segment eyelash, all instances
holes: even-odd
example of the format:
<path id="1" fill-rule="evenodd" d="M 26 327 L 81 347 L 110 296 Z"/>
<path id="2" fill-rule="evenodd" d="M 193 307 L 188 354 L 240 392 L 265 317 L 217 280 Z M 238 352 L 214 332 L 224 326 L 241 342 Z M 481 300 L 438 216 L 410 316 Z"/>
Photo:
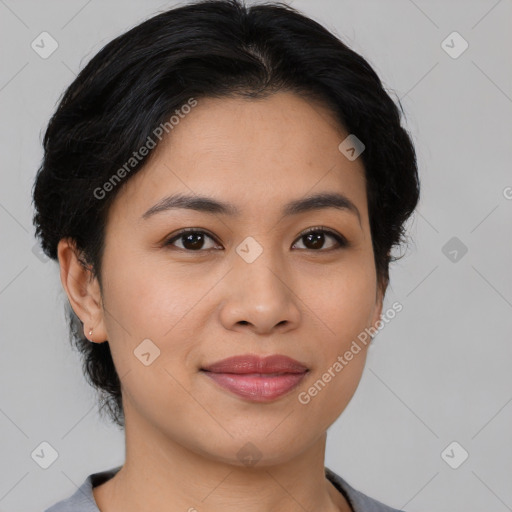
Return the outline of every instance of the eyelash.
<path id="1" fill-rule="evenodd" d="M 349 246 L 349 244 L 345 237 L 330 229 L 323 226 L 315 226 L 317 227 L 310 228 L 300 234 L 297 239 L 298 240 L 306 236 L 311 233 L 324 233 L 332 237 L 338 242 L 338 246 L 330 249 L 321 249 L 317 250 L 313 249 L 299 249 L 302 250 L 306 250 L 314 252 L 328 252 L 345 248 Z M 173 242 L 183 237 L 183 235 L 192 233 L 205 234 L 217 243 L 218 243 L 216 239 L 206 231 L 194 228 L 185 228 L 167 240 L 164 244 L 164 246 L 172 246 Z M 187 252 L 206 252 L 218 249 L 200 249 L 195 251 L 193 250 L 176 247 L 176 249 Z"/>

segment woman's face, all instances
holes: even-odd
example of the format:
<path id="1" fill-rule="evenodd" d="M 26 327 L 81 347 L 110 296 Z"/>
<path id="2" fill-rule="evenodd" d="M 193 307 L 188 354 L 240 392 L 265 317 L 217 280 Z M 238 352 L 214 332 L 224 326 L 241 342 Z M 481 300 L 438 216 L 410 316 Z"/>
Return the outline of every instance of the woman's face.
<path id="1" fill-rule="evenodd" d="M 355 392 L 363 370 L 367 347 L 359 342 L 360 350 L 349 360 L 344 356 L 360 333 L 380 319 L 382 295 L 378 293 L 367 207 L 364 172 L 361 157 L 350 161 L 337 147 L 349 134 L 342 132 L 328 111 L 291 93 L 279 93 L 262 100 L 226 99 L 200 99 L 190 113 L 180 119 L 144 169 L 130 179 L 112 204 L 107 222 L 103 266 L 103 318 L 94 330 L 94 340 L 108 339 L 122 386 L 127 428 L 141 436 L 153 434 L 210 458 L 242 465 L 244 450 L 255 450 L 261 466 L 291 459 L 319 439 L 345 408 Z M 262 356 L 281 354 L 299 361 L 309 370 L 298 377 L 220 376 L 246 391 L 245 397 L 222 386 L 202 369 L 225 358 L 248 354 Z M 230 204 L 238 213 L 180 207 L 149 209 L 178 194 Z M 296 208 L 287 214 L 286 206 L 319 194 L 340 194 L 353 204 L 353 208 L 330 207 Z M 284 381 L 297 382 L 296 387 L 278 396 L 264 391 L 279 388 Z M 183 228 L 198 230 L 199 234 L 178 236 Z M 255 379 L 260 379 L 260 391 L 254 393 Z M 347 240 L 344 246 L 329 231 Z M 313 235 L 303 234 L 311 228 L 317 228 Z"/>

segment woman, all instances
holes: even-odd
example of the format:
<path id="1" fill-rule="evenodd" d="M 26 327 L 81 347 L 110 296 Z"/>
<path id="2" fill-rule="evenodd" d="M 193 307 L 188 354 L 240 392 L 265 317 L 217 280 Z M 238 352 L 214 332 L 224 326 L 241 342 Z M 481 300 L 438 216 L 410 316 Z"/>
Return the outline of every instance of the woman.
<path id="1" fill-rule="evenodd" d="M 320 25 L 287 6 L 274 4 L 246 7 L 236 0 L 197 2 L 161 13 L 110 42 L 90 61 L 67 90 L 49 124 L 44 140 L 45 155 L 34 186 L 35 227 L 45 253 L 60 264 L 60 277 L 69 301 L 71 338 L 82 352 L 85 376 L 100 393 L 102 407 L 126 434 L 126 457 L 124 465 L 90 475 L 73 495 L 49 508 L 46 512 L 115 512 L 179 510 L 395 511 L 357 490 L 324 465 L 327 430 L 349 404 L 361 378 L 369 345 L 382 317 L 392 248 L 404 242 L 404 224 L 418 203 L 419 189 L 415 152 L 410 137 L 401 126 L 399 111 L 366 61 Z"/>

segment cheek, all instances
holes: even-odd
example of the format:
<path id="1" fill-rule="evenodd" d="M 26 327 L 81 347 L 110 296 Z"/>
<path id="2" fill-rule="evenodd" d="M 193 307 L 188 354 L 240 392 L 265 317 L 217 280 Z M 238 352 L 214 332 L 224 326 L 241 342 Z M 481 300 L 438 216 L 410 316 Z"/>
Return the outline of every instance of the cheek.
<path id="1" fill-rule="evenodd" d="M 295 398 L 295 408 L 300 413 L 301 423 L 301 431 L 310 432 L 327 429 L 333 424 L 344 411 L 354 395 L 359 384 L 363 371 L 366 358 L 366 348 L 361 348 L 360 352 L 353 356 L 352 360 L 343 364 L 338 361 L 338 367 L 335 363 L 337 359 L 329 360 L 329 364 L 318 370 L 305 386 L 298 392 Z"/>
<path id="2" fill-rule="evenodd" d="M 150 258 L 143 259 L 135 254 L 125 252 L 118 265 L 113 262 L 117 260 L 114 254 L 104 256 L 104 272 L 105 277 L 103 293 L 105 312 L 104 317 L 113 358 L 119 374 L 123 376 L 128 370 L 137 372 L 145 367 L 136 358 L 138 347 L 142 347 L 143 340 L 151 340 L 155 353 L 161 352 L 151 365 L 153 369 L 160 367 L 165 359 L 170 358 L 174 359 L 178 352 L 187 352 L 194 337 L 188 332 L 182 332 L 186 324 L 187 314 L 194 311 L 194 306 L 200 299 L 200 289 L 196 286 L 191 286 L 191 281 L 180 277 L 179 269 L 163 266 L 154 267 Z M 179 338 L 181 343 L 166 343 L 165 348 L 161 342 L 165 339 L 170 340 Z"/>
<path id="3" fill-rule="evenodd" d="M 320 379 L 316 391 L 312 390 L 311 397 L 322 394 L 322 398 L 314 401 L 318 403 L 332 402 L 332 407 L 343 406 L 347 404 L 357 387 L 364 368 L 368 347 L 371 340 L 366 330 L 371 324 L 376 305 L 376 275 L 365 263 L 346 265 L 331 274 L 329 280 L 317 281 L 315 293 L 311 292 L 306 302 L 312 305 L 311 311 L 316 312 L 312 319 L 320 328 L 315 331 L 316 339 L 315 347 L 322 346 L 322 351 L 316 353 L 317 366 L 314 370 L 314 379 Z M 317 389 L 323 390 L 324 385 L 327 389 L 321 393 Z M 314 286 L 310 283 L 310 289 Z"/>
<path id="4" fill-rule="evenodd" d="M 132 403 L 143 401 L 146 395 L 158 396 L 164 411 L 165 400 L 180 402 L 191 398 L 186 395 L 180 396 L 183 391 L 179 383 L 188 388 L 197 371 L 201 353 L 214 351 L 215 347 L 204 347 L 201 343 L 211 337 L 209 329 L 217 307 L 223 298 L 211 291 L 226 272 L 225 268 L 205 269 L 206 265 L 170 263 L 161 258 L 150 259 L 146 254 L 122 258 L 122 265 L 105 266 L 105 273 L 109 278 L 104 294 L 108 313 L 106 317 L 112 355 L 119 376 L 129 375 L 124 389 L 133 397 Z M 139 356 L 148 352 L 150 361 L 147 367 Z M 168 395 L 162 392 L 163 387 L 167 389 Z"/>
<path id="5" fill-rule="evenodd" d="M 340 338 L 346 341 L 348 338 L 355 339 L 359 333 L 369 326 L 376 306 L 376 285 L 373 280 L 373 275 L 370 280 L 365 275 L 360 278 L 354 273 L 342 283 L 338 289 L 332 291 L 329 303 L 325 305 L 325 311 L 328 312 L 335 333 L 339 334 Z"/>
<path id="6" fill-rule="evenodd" d="M 150 266 L 126 258 L 121 266 L 108 268 L 109 280 L 104 290 L 105 304 L 108 311 L 105 316 L 111 352 L 117 372 L 123 381 L 123 397 L 144 416 L 156 416 L 163 422 L 168 414 L 169 403 L 186 403 L 191 399 L 180 384 L 187 382 L 188 373 L 196 370 L 187 363 L 197 341 L 196 332 L 191 332 L 190 314 L 193 318 L 194 306 L 204 293 L 198 287 L 190 286 L 190 281 L 177 276 L 165 275 Z M 198 412 L 191 411 L 190 416 L 197 414 L 197 422 L 205 421 Z"/>
<path id="7" fill-rule="evenodd" d="M 189 281 L 183 279 L 183 275 L 179 266 L 174 266 L 158 264 L 146 255 L 141 255 L 125 251 L 119 264 L 115 264 L 113 255 L 105 258 L 104 274 L 107 278 L 104 293 L 106 306 L 115 318 L 110 318 L 110 324 L 117 332 L 124 327 L 135 339 L 154 336 L 157 340 L 176 323 L 193 306 L 196 286 L 191 286 Z"/>
<path id="8" fill-rule="evenodd" d="M 310 310 L 315 314 L 314 318 L 319 321 L 322 329 L 326 333 L 330 352 L 334 350 L 341 350 L 346 343 L 350 344 L 350 340 L 355 339 L 366 328 L 370 326 L 376 306 L 376 276 L 372 261 L 364 254 L 359 253 L 344 261 L 339 265 L 315 275 L 309 274 L 303 285 L 305 303 L 311 306 Z"/>
<path id="9" fill-rule="evenodd" d="M 375 274 L 364 265 L 353 265 L 335 273 L 309 296 L 309 304 L 315 304 L 310 309 L 318 313 L 314 318 L 314 322 L 320 326 L 315 332 L 315 366 L 309 380 L 296 396 L 297 406 L 306 413 L 305 428 L 315 428 L 315 422 L 309 418 L 321 418 L 326 428 L 339 417 L 352 398 L 358 386 L 364 369 L 370 338 L 365 329 L 370 326 L 375 306 L 375 297 L 376 291 Z"/>

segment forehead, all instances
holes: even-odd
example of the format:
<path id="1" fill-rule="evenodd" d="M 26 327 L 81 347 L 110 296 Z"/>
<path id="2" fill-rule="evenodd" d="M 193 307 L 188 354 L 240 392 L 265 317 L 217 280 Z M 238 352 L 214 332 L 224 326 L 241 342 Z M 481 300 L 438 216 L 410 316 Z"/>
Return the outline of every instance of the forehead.
<path id="1" fill-rule="evenodd" d="M 321 192 L 338 192 L 350 198 L 359 207 L 362 216 L 366 210 L 366 195 L 364 169 L 361 158 L 351 161 L 339 151 L 338 146 L 349 135 L 337 121 L 329 110 L 319 103 L 288 92 L 280 92 L 262 99 L 224 98 L 205 98 L 197 100 L 197 105 L 187 114 L 182 116 L 169 133 L 153 151 L 144 168 L 131 178 L 113 203 L 113 209 L 124 211 L 123 216 L 140 216 L 163 197 L 176 192 L 214 197 L 237 205 L 241 212 L 250 216 L 261 214 L 261 210 L 280 212 L 282 204 L 301 197 Z"/>

